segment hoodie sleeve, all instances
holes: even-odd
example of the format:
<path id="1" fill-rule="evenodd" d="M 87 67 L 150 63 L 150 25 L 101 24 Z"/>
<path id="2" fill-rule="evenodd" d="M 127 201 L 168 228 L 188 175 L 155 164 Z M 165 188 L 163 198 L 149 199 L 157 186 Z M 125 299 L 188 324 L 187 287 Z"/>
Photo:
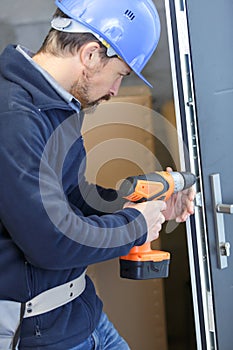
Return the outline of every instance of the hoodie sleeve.
<path id="1" fill-rule="evenodd" d="M 72 192 L 69 195 L 69 201 L 75 206 L 80 208 L 85 216 L 93 215 L 103 216 L 101 215 L 112 213 L 123 208 L 123 206 L 126 200 L 120 197 L 117 191 L 113 189 L 107 189 L 100 186 L 88 183 L 84 177 L 82 183 L 74 188 Z M 82 189 L 80 192 L 80 187 Z"/>
<path id="2" fill-rule="evenodd" d="M 69 149 L 73 143 L 74 126 L 72 121 L 59 130 L 59 126 L 54 129 L 34 113 L 25 111 L 15 111 L 0 114 L 0 161 L 1 165 L 0 176 L 0 213 L 1 219 L 12 239 L 22 252 L 30 263 L 38 267 L 48 269 L 64 269 L 83 266 L 117 257 L 128 253 L 129 249 L 135 245 L 140 245 L 144 243 L 147 235 L 147 227 L 144 217 L 137 210 L 128 208 L 111 213 L 96 216 L 97 211 L 92 211 L 91 215 L 84 215 L 81 208 L 69 199 L 64 189 L 63 176 L 63 168 L 65 155 L 61 152 Z M 82 147 L 78 147 L 80 154 L 75 155 L 82 165 L 84 157 Z M 48 128 L 51 132 L 48 138 Z M 77 136 L 77 145 L 80 140 Z M 59 135 L 55 135 L 57 131 Z"/>

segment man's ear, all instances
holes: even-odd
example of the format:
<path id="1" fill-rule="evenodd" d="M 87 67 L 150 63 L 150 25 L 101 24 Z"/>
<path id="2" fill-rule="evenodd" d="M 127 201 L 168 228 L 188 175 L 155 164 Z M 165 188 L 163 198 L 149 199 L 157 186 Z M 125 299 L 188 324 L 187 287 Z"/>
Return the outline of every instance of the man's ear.
<path id="1" fill-rule="evenodd" d="M 83 45 L 80 50 L 80 59 L 82 64 L 87 68 L 92 69 L 99 65 L 101 60 L 100 57 L 99 53 L 100 45 L 96 42 L 90 42 L 88 43 Z"/>

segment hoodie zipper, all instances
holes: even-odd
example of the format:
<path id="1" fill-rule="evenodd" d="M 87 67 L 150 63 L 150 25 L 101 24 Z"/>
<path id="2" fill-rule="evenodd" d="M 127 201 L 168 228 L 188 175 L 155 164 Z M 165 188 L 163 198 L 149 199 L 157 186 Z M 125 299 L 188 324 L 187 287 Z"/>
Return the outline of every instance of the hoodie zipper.
<path id="1" fill-rule="evenodd" d="M 32 296 L 32 273 L 30 265 L 27 261 L 25 261 L 26 275 L 26 281 L 28 290 L 29 300 Z"/>
<path id="2" fill-rule="evenodd" d="M 37 337 L 41 337 L 41 333 L 39 325 L 37 324 L 35 327 L 35 336 Z"/>
<path id="3" fill-rule="evenodd" d="M 25 263 L 26 269 L 26 277 L 28 289 L 29 299 L 32 298 L 32 292 L 35 288 L 35 276 L 33 279 L 33 272 L 30 264 L 26 261 Z M 33 321 L 34 322 L 35 332 L 35 336 L 37 337 L 41 337 L 42 334 L 41 333 L 39 323 L 39 317 L 35 317 Z"/>

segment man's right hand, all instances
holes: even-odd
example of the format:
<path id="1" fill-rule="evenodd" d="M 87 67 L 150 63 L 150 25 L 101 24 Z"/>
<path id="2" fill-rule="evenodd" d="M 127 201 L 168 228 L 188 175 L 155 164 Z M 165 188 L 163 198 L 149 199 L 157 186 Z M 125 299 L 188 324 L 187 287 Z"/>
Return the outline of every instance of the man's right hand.
<path id="1" fill-rule="evenodd" d="M 147 238 L 146 242 L 150 242 L 158 238 L 159 237 L 159 233 L 162 227 L 162 225 L 165 221 L 165 218 L 162 212 L 162 211 L 166 210 L 166 203 L 163 201 L 160 200 L 156 201 L 151 201 L 139 203 L 136 203 L 128 202 L 124 204 L 124 208 L 132 208 L 136 209 L 141 212 L 145 219 L 147 224 L 148 232 Z"/>

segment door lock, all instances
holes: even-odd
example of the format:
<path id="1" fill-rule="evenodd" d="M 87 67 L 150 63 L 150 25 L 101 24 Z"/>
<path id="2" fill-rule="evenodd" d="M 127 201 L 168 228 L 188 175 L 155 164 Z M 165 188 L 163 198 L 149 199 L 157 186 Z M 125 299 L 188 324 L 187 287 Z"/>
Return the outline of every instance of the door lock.
<path id="1" fill-rule="evenodd" d="M 221 245 L 220 246 L 220 251 L 222 256 L 224 256 L 229 257 L 230 255 L 230 243 L 228 242 L 226 242 Z"/>

